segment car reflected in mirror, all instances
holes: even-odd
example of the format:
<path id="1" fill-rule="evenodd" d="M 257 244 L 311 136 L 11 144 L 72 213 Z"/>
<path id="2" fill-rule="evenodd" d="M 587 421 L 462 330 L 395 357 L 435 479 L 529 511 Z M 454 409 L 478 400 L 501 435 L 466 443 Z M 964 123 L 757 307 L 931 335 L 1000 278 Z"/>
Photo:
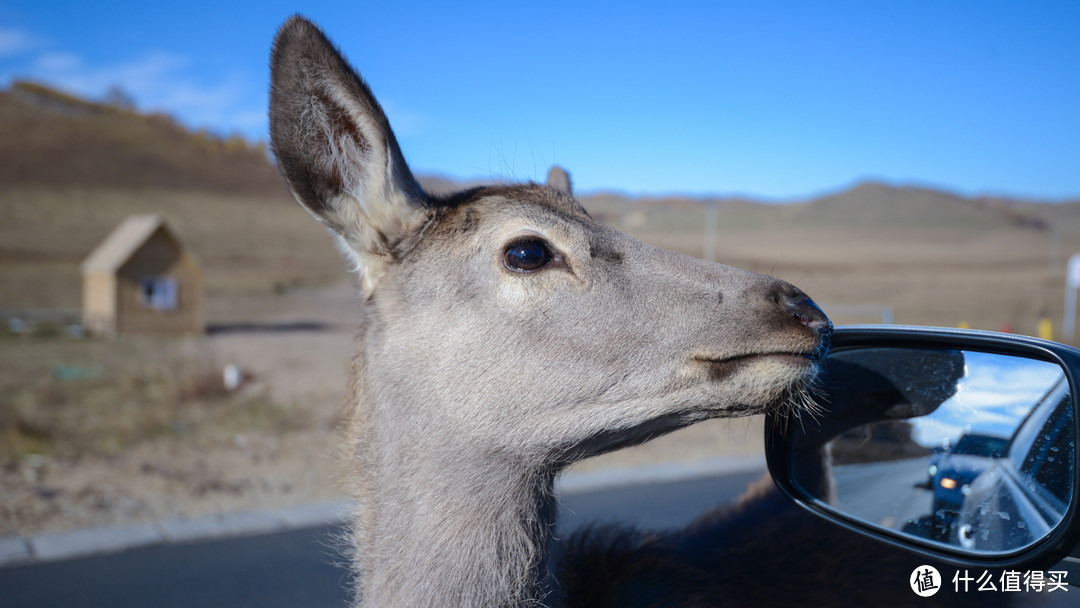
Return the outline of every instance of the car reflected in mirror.
<path id="1" fill-rule="evenodd" d="M 826 358 L 818 402 L 826 412 L 815 419 L 805 417 L 768 446 L 769 465 L 779 486 L 799 503 L 837 522 L 903 546 L 924 548 L 934 557 L 1005 562 L 1055 546 L 1058 553 L 1068 550 L 1075 538 L 1077 442 L 1073 367 L 1080 351 L 1034 340 L 971 332 L 908 329 L 838 330 L 835 350 Z"/>
<path id="2" fill-rule="evenodd" d="M 967 485 L 963 486 L 964 496 L 957 515 L 950 527 L 949 541 L 976 552 L 1008 551 L 1037 542 L 1061 522 L 1068 508 L 1075 476 L 1075 446 L 1074 423 L 1067 382 L 1062 377 L 1025 419 L 1010 438 L 1003 456 L 989 459 L 991 464 Z"/>

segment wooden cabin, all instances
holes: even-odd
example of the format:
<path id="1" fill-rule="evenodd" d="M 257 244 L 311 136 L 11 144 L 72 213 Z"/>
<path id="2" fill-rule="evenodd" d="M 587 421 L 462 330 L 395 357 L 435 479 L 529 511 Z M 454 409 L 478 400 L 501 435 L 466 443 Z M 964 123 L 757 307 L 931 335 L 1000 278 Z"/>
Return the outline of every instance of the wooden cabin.
<path id="1" fill-rule="evenodd" d="M 161 215 L 134 215 L 126 218 L 91 253 L 82 264 L 83 286 L 83 322 L 86 329 L 93 334 L 110 337 L 122 334 L 178 334 L 203 332 L 203 282 L 201 269 L 196 258 L 182 243 Z"/>

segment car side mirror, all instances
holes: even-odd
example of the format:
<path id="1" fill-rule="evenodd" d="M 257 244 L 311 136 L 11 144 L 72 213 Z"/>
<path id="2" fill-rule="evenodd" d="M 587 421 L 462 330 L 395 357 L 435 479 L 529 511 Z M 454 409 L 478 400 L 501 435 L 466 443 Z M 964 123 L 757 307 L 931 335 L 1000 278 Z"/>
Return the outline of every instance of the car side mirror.
<path id="1" fill-rule="evenodd" d="M 1055 564 L 1076 547 L 1080 529 L 1080 498 L 1077 397 L 1080 392 L 1080 350 L 1064 345 L 1008 334 L 931 328 L 872 326 L 837 328 L 819 385 L 820 413 L 798 416 L 770 414 L 766 427 L 767 461 L 777 486 L 795 502 L 815 514 L 854 531 L 947 563 L 970 566 L 1039 568 Z"/>

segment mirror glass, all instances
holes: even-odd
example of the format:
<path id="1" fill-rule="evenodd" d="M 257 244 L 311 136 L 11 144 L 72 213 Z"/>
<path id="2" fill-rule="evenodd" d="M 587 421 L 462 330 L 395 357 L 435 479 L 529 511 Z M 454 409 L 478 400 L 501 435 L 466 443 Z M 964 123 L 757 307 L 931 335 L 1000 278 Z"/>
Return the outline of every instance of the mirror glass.
<path id="1" fill-rule="evenodd" d="M 1007 553 L 1029 546 L 1045 536 L 1063 520 L 1073 493 L 1075 443 L 1072 402 L 1066 377 L 1059 364 L 1007 355 L 968 351 L 897 348 L 866 348 L 836 352 L 829 356 L 819 401 L 826 412 L 814 419 L 806 417 L 794 427 L 792 477 L 797 486 L 822 505 L 862 522 L 973 554 Z"/>

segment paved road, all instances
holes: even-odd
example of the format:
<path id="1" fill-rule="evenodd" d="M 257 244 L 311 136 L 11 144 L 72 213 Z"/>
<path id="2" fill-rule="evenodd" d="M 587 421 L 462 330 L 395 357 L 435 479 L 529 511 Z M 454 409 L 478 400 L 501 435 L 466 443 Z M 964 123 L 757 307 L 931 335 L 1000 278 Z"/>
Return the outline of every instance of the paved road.
<path id="1" fill-rule="evenodd" d="M 277 534 L 173 546 L 161 546 L 132 550 L 119 554 L 40 565 L 0 569 L 0 608 L 207 608 L 274 607 L 342 608 L 347 598 L 348 572 L 335 565 L 334 537 L 340 530 L 323 527 Z M 650 527 L 680 526 L 708 507 L 732 500 L 764 472 L 753 472 L 578 493 L 565 496 L 562 529 L 571 529 L 584 522 L 619 520 Z"/>
<path id="2" fill-rule="evenodd" d="M 871 523 L 898 530 L 903 529 L 906 523 L 930 515 L 934 496 L 932 491 L 923 487 L 927 480 L 927 473 L 930 457 L 837 466 L 832 469 L 836 485 L 837 505 L 838 509 Z"/>

